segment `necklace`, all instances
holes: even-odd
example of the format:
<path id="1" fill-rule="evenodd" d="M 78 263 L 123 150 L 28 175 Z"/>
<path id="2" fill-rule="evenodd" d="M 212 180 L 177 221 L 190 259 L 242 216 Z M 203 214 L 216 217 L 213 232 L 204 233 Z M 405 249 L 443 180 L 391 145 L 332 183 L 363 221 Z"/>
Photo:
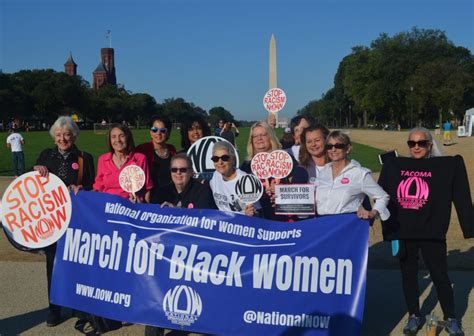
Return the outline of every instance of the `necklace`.
<path id="1" fill-rule="evenodd" d="M 122 166 L 125 162 L 126 161 L 126 157 L 120 158 L 114 153 L 113 156 L 113 161 L 115 165 L 119 168 L 123 167 Z"/>
<path id="2" fill-rule="evenodd" d="M 164 150 L 161 154 L 158 150 L 159 149 L 155 149 L 155 154 L 156 152 L 157 156 L 163 159 L 167 159 L 169 155 L 169 151 L 167 147 L 166 146 Z"/>

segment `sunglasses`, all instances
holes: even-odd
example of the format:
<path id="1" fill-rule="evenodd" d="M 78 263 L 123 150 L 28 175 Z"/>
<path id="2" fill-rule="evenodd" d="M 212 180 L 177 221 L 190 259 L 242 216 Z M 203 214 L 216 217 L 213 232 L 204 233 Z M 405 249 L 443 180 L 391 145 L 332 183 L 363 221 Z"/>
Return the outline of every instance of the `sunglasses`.
<path id="1" fill-rule="evenodd" d="M 413 148 L 417 145 L 421 148 L 428 148 L 430 144 L 430 141 L 428 140 L 423 140 L 417 141 L 409 140 L 408 139 L 407 144 L 409 148 Z"/>
<path id="2" fill-rule="evenodd" d="M 331 150 L 334 146 L 337 149 L 343 149 L 347 146 L 346 144 L 338 143 L 336 144 L 326 144 L 325 146 L 325 150 Z"/>
<path id="3" fill-rule="evenodd" d="M 224 162 L 226 162 L 230 160 L 230 156 L 228 155 L 221 155 L 223 156 L 218 157 L 220 156 L 213 156 L 212 155 L 211 160 L 216 163 L 221 159 Z"/>
<path id="4" fill-rule="evenodd" d="M 150 130 L 151 132 L 156 133 L 159 131 L 160 133 L 165 134 L 168 132 L 167 128 L 161 128 L 151 127 Z"/>
<path id="5" fill-rule="evenodd" d="M 188 170 L 189 169 L 184 167 L 180 168 L 176 168 L 174 167 L 170 169 L 172 173 L 178 173 L 178 172 L 182 173 L 186 173 Z"/>

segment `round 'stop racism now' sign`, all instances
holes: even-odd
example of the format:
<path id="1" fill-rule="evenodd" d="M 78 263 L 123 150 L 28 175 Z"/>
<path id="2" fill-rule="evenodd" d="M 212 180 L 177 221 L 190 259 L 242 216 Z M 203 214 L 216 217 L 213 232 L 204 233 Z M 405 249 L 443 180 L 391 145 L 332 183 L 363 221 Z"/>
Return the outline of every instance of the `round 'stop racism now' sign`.
<path id="1" fill-rule="evenodd" d="M 265 108 L 268 112 L 276 113 L 283 109 L 286 103 L 286 95 L 284 91 L 282 89 L 278 88 L 272 88 L 266 92 L 263 98 L 263 104 Z"/>
<path id="2" fill-rule="evenodd" d="M 71 199 L 68 188 L 56 175 L 49 173 L 47 177 L 43 177 L 36 172 L 29 172 L 15 179 L 8 187 L 3 195 L 1 207 L 2 223 L 6 232 L 14 241 L 23 246 L 30 248 L 42 248 L 50 245 L 57 241 L 65 233 L 71 218 Z"/>
<path id="3" fill-rule="evenodd" d="M 123 190 L 129 193 L 135 193 L 141 190 L 145 184 L 145 178 L 146 180 L 145 174 L 142 168 L 136 165 L 131 165 L 124 167 L 119 176 L 119 184 Z"/>
<path id="4" fill-rule="evenodd" d="M 293 168 L 293 161 L 289 153 L 283 150 L 276 150 L 269 153 L 264 152 L 256 154 L 252 159 L 251 164 L 251 172 L 255 175 L 260 179 L 266 179 L 271 177 L 281 179 L 287 177 L 291 172 Z"/>

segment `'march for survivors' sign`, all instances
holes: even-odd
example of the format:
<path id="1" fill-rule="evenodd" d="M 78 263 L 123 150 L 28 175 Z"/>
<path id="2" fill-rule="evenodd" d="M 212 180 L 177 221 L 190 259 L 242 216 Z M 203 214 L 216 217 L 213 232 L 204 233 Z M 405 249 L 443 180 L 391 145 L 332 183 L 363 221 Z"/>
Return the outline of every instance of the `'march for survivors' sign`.
<path id="1" fill-rule="evenodd" d="M 73 198 L 74 209 L 69 227 L 58 243 L 53 279 L 51 302 L 117 320 L 213 334 L 232 335 L 274 335 L 278 334 L 355 335 L 360 333 L 364 302 L 367 258 L 368 223 L 351 215 L 326 216 L 312 220 L 290 223 L 281 223 L 211 210 L 164 208 L 150 204 L 132 204 L 128 200 L 112 195 L 82 191 Z"/>

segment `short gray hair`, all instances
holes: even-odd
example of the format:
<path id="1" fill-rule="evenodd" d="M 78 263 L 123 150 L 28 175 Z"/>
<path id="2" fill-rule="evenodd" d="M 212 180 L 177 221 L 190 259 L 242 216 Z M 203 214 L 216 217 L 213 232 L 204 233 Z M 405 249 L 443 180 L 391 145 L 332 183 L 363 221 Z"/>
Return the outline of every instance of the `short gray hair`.
<path id="1" fill-rule="evenodd" d="M 54 133 L 56 129 L 61 128 L 67 128 L 72 134 L 75 139 L 79 136 L 79 129 L 77 125 L 72 119 L 71 117 L 67 116 L 60 116 L 54 123 L 51 127 L 49 132 L 52 138 L 54 138 Z"/>
<path id="2" fill-rule="evenodd" d="M 188 168 L 191 170 L 193 169 L 193 164 L 189 156 L 185 153 L 179 153 L 171 157 L 170 163 L 170 167 L 174 161 L 178 160 L 182 160 L 186 162 Z"/>
<path id="3" fill-rule="evenodd" d="M 219 141 L 215 143 L 212 150 L 212 154 L 215 155 L 215 152 L 218 150 L 226 150 L 228 155 L 232 158 L 234 168 L 236 165 L 236 154 L 234 146 L 229 142 L 227 141 Z"/>

